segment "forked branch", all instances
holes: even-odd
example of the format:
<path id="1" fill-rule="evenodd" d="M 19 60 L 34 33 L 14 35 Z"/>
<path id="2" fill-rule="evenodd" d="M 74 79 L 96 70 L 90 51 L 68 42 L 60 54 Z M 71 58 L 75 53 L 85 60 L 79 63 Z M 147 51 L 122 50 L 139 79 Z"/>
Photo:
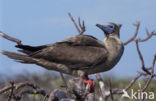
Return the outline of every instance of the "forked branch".
<path id="1" fill-rule="evenodd" d="M 85 29 L 85 23 L 83 19 L 82 24 L 80 19 L 80 17 L 78 19 L 79 28 L 78 25 L 76 23 L 73 17 L 72 16 L 69 12 L 68 14 L 72 22 L 73 22 L 79 34 L 79 35 L 82 35 L 85 32 L 86 29 Z M 80 28 L 80 29 L 79 29 Z"/>
<path id="2" fill-rule="evenodd" d="M 124 41 L 124 45 L 126 45 L 135 40 L 138 34 L 139 29 L 140 25 L 140 22 L 135 22 L 137 23 L 132 25 L 136 26 L 136 30 L 133 36 L 134 37 L 132 37 L 128 40 L 125 42 Z"/>

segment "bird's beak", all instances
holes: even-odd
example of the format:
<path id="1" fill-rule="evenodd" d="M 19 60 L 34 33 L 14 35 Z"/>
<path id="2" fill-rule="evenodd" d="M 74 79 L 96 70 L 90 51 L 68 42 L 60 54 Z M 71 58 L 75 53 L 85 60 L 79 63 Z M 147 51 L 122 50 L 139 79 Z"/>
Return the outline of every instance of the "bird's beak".
<path id="1" fill-rule="evenodd" d="M 108 25 L 104 25 L 96 24 L 96 26 L 102 30 L 105 34 L 107 37 L 111 32 L 112 34 L 112 30 L 109 29 Z"/>

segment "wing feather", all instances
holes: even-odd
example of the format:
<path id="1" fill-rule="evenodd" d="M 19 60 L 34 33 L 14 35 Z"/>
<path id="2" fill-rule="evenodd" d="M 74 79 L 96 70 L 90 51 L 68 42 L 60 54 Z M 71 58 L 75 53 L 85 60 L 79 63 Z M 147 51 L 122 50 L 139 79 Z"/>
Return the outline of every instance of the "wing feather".
<path id="1" fill-rule="evenodd" d="M 73 68 L 78 67 L 82 67 L 91 66 L 97 64 L 101 62 L 104 62 L 107 57 L 107 51 L 103 44 L 98 40 L 94 38 L 89 36 L 79 35 L 80 36 L 71 37 L 61 42 L 58 42 L 54 44 L 52 44 L 45 48 L 36 52 L 32 53 L 30 56 L 37 58 L 42 58 L 47 60 L 50 61 L 67 65 L 71 65 Z"/>

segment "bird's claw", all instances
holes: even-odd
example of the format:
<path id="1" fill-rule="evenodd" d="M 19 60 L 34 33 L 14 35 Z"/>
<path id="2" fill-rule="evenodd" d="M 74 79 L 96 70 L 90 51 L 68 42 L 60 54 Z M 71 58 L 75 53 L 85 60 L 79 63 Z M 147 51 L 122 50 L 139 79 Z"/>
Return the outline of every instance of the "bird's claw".
<path id="1" fill-rule="evenodd" d="M 87 92 L 92 93 L 95 91 L 95 81 L 93 79 L 89 79 L 83 78 L 83 82 L 85 83 L 86 89 Z"/>

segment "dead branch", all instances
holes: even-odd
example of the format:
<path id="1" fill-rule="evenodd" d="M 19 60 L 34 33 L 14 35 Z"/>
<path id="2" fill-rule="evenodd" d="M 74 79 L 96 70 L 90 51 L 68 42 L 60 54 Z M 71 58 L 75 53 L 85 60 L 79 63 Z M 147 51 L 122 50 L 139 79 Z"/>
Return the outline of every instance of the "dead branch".
<path id="1" fill-rule="evenodd" d="M 78 32 L 79 34 L 80 32 L 80 30 L 75 21 L 69 12 L 68 15 L 74 24 Z"/>
<path id="2" fill-rule="evenodd" d="M 143 42 L 149 40 L 152 36 L 156 35 L 156 33 L 152 32 L 151 31 L 150 35 L 148 31 L 146 31 L 147 35 L 147 37 L 143 39 L 138 38 L 140 39 L 138 39 L 139 42 Z"/>
<path id="3" fill-rule="evenodd" d="M 142 74 L 138 74 L 136 77 L 131 80 L 127 86 L 123 89 L 116 89 L 118 88 L 112 89 L 112 93 L 115 94 L 123 94 L 123 90 L 127 91 L 129 89 L 133 86 L 133 83 L 134 85 L 136 81 L 142 76 L 144 75 Z"/>
<path id="4" fill-rule="evenodd" d="M 142 92 L 144 92 L 147 88 L 149 85 L 155 74 L 154 73 L 154 67 L 156 60 L 156 54 L 153 59 L 152 65 L 152 69 L 151 74 L 144 87 L 144 88 L 141 89 Z"/>
<path id="5" fill-rule="evenodd" d="M 114 101 L 112 89 L 112 87 L 111 82 L 109 77 L 108 81 L 110 94 L 111 101 Z"/>
<path id="6" fill-rule="evenodd" d="M 11 101 L 12 95 L 13 97 L 13 93 L 14 87 L 13 88 L 14 85 L 14 81 L 10 81 L 11 86 L 12 86 L 11 90 L 8 101 Z"/>
<path id="7" fill-rule="evenodd" d="M 144 75 L 140 73 L 141 74 L 139 74 L 134 78 L 130 81 L 130 83 L 123 89 L 127 90 L 132 87 L 133 84 L 142 76 Z"/>
<path id="8" fill-rule="evenodd" d="M 0 36 L 4 37 L 4 38 L 17 43 L 19 45 L 23 44 L 21 42 L 21 40 L 14 38 L 5 34 L 6 33 L 0 32 Z"/>
<path id="9" fill-rule="evenodd" d="M 63 75 L 64 74 L 60 72 L 61 79 L 63 80 L 67 93 L 68 93 L 69 88 L 65 79 Z M 70 94 L 69 93 L 69 95 L 70 95 Z"/>
<path id="10" fill-rule="evenodd" d="M 40 88 L 35 84 L 30 82 L 22 82 L 24 83 L 12 84 L 14 85 L 5 86 L 4 88 L 0 89 L 0 94 L 4 93 L 5 92 L 10 90 L 11 89 L 15 88 L 17 90 L 24 87 L 32 87 L 34 89 Z"/>
<path id="11" fill-rule="evenodd" d="M 20 100 L 23 95 L 28 94 L 39 94 L 45 96 L 46 96 L 46 92 L 47 93 L 45 90 L 41 89 L 26 89 L 24 90 L 23 90 L 14 96 L 15 101 L 16 100 Z"/>
<path id="12" fill-rule="evenodd" d="M 83 19 L 82 24 L 81 23 L 80 17 L 78 18 L 79 26 L 81 28 L 81 32 L 78 34 L 81 35 L 85 32 L 85 24 Z"/>
<path id="13" fill-rule="evenodd" d="M 85 24 L 84 20 L 83 20 L 81 25 L 80 16 L 78 19 L 79 27 L 78 26 L 73 18 L 69 12 L 68 15 L 73 23 L 74 23 L 75 27 L 77 30 L 80 36 L 81 35 L 85 32 Z M 80 29 L 78 28 L 80 27 Z"/>
<path id="14" fill-rule="evenodd" d="M 133 36 L 134 37 L 132 37 L 128 40 L 125 42 L 124 41 L 124 45 L 126 45 L 135 40 L 138 34 L 139 29 L 140 25 L 140 22 L 135 22 L 137 23 L 133 25 L 136 26 L 136 30 Z"/>
<path id="15" fill-rule="evenodd" d="M 10 101 L 13 97 L 13 99 L 17 100 L 21 99 L 22 95 L 27 94 L 37 94 L 46 95 L 46 93 L 47 91 L 40 89 L 41 88 L 36 85 L 36 84 L 29 82 L 20 83 L 14 84 L 15 83 L 11 81 L 10 83 L 12 84 L 5 87 L 0 90 L 0 94 L 4 93 L 10 90 L 11 90 L 11 91 L 8 101 Z M 13 90 L 19 91 L 18 90 L 25 87 L 31 87 L 28 89 L 23 90 L 17 94 L 14 94 Z"/>
<path id="16" fill-rule="evenodd" d="M 52 99 L 48 101 L 57 101 L 53 98 L 59 99 L 62 100 L 60 99 L 68 98 L 66 93 L 65 93 L 62 91 L 58 89 L 56 89 L 50 93 L 47 93 L 49 92 L 37 86 L 36 85 L 36 84 L 30 82 L 20 83 L 15 84 L 11 82 L 12 84 L 3 88 L 4 89 L 0 90 L 1 92 L 0 94 L 7 92 L 11 90 L 11 91 L 8 101 L 11 101 L 11 99 L 18 100 L 20 100 L 21 99 L 23 95 L 28 94 L 38 94 L 44 96 L 44 99 L 42 100 L 46 100 L 46 98 Z M 13 88 L 15 90 L 16 94 L 13 92 Z M 24 89 L 23 89 L 20 88 L 26 88 Z M 19 89 L 22 89 L 20 90 L 19 92 Z M 29 88 L 26 87 L 28 86 Z"/>
<path id="17" fill-rule="evenodd" d="M 152 69 L 151 74 L 148 79 L 145 85 L 141 90 L 143 92 L 146 90 L 153 78 L 155 74 L 154 73 L 154 67 L 156 60 L 156 56 L 155 54 L 152 64 Z M 150 75 L 145 72 L 145 73 L 138 72 L 139 74 L 134 78 L 130 81 L 130 82 L 124 89 L 126 91 L 134 85 L 132 84 L 136 84 L 135 83 L 141 76 L 145 76 Z M 120 89 L 114 88 L 116 89 L 112 89 L 112 93 L 115 94 L 123 94 L 123 89 Z"/>
<path id="18" fill-rule="evenodd" d="M 150 75 L 151 73 L 147 70 L 149 69 L 146 69 L 144 62 L 144 61 L 143 57 L 139 48 L 138 41 L 137 39 L 136 41 L 136 46 L 139 57 L 142 65 L 142 70 L 146 72 L 146 73 Z"/>

